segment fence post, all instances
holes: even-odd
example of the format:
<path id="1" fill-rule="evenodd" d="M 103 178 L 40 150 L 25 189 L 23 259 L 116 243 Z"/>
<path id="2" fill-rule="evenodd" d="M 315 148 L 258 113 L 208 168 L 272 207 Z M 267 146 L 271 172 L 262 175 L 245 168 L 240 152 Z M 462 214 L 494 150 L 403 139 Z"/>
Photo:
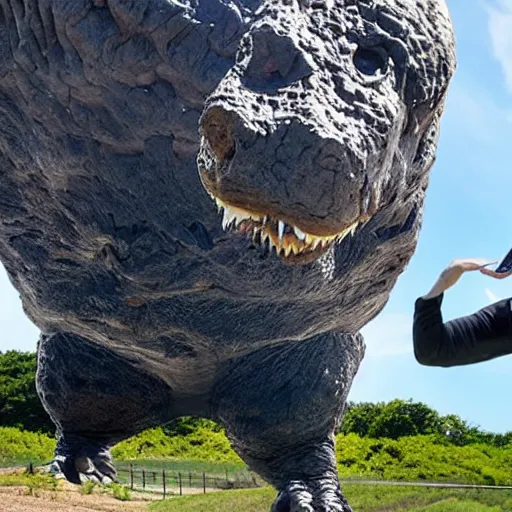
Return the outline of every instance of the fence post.
<path id="1" fill-rule="evenodd" d="M 193 473 L 189 472 L 189 487 L 192 488 L 192 474 Z"/>
<path id="2" fill-rule="evenodd" d="M 162 470 L 163 488 L 163 497 L 165 500 L 166 496 L 166 477 L 165 470 L 166 469 Z"/>
<path id="3" fill-rule="evenodd" d="M 204 471 L 203 474 L 203 493 L 206 494 L 206 475 Z"/>
<path id="4" fill-rule="evenodd" d="M 30 461 L 28 467 L 28 473 L 30 474 L 34 474 L 34 470 L 32 461 Z"/>
<path id="5" fill-rule="evenodd" d="M 130 463 L 130 487 L 132 491 L 134 487 L 134 480 L 133 465 L 134 464 Z"/>
<path id="6" fill-rule="evenodd" d="M 183 495 L 182 488 L 182 475 L 180 471 L 178 474 L 179 486 L 179 491 L 181 497 Z"/>
<path id="7" fill-rule="evenodd" d="M 142 484 L 143 490 L 145 490 L 146 482 L 145 471 L 143 468 L 142 473 Z"/>

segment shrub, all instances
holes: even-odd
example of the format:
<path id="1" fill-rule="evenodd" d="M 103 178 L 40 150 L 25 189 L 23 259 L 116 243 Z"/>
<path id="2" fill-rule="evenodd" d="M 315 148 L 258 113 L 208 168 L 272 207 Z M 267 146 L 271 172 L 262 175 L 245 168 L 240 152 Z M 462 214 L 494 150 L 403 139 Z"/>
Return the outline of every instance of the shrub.
<path id="1" fill-rule="evenodd" d="M 92 480 L 88 480 L 80 486 L 79 491 L 81 494 L 88 495 L 92 494 L 97 484 L 93 481 Z"/>
<path id="2" fill-rule="evenodd" d="M 125 486 L 114 483 L 108 485 L 108 487 L 112 492 L 113 497 L 121 501 L 130 501 L 131 499 L 131 492 L 129 488 Z"/>
<path id="3" fill-rule="evenodd" d="M 31 460 L 35 462 L 44 462 L 52 459 L 56 441 L 47 435 L 25 431 L 12 427 L 0 427 L 0 461 L 7 463 L 25 463 Z"/>

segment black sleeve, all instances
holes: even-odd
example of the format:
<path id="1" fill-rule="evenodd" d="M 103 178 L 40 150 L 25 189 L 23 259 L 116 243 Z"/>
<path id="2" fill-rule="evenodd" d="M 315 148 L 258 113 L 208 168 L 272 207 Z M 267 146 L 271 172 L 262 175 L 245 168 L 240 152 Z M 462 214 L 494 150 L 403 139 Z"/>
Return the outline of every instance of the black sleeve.
<path id="1" fill-rule="evenodd" d="M 430 299 L 417 298 L 416 302 L 413 323 L 413 338 L 415 358 L 422 365 L 447 367 L 471 364 L 484 361 L 512 353 L 512 322 L 511 299 L 503 300 L 486 307 L 473 314 L 455 319 L 444 323 L 441 310 L 443 295 Z"/>

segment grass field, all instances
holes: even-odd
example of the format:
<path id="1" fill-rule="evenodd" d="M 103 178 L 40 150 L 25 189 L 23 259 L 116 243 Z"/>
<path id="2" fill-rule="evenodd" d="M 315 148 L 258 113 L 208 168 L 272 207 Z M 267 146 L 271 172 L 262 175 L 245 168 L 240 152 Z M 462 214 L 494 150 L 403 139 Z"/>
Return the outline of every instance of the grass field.
<path id="1" fill-rule="evenodd" d="M 412 487 L 367 486 L 351 484 L 344 487 L 344 491 L 355 512 L 507 512 L 512 511 L 512 491 L 439 489 Z M 271 504 L 275 496 L 275 491 L 269 488 L 246 491 L 224 491 L 216 493 L 178 498 L 153 503 L 149 507 L 149 512 L 224 512 L 228 511 L 259 512 L 269 512 Z"/>
<path id="2" fill-rule="evenodd" d="M 190 472 L 195 473 L 205 473 L 222 476 L 226 474 L 237 474 L 248 471 L 244 465 L 233 463 L 223 463 L 207 462 L 191 460 L 138 459 L 131 461 L 115 461 L 116 467 L 123 469 L 128 469 L 131 463 L 137 468 L 153 471 L 157 471 L 166 470 L 186 473 Z"/>
<path id="3" fill-rule="evenodd" d="M 495 490 L 439 489 L 417 487 L 346 484 L 343 490 L 355 512 L 512 512 L 512 491 Z M 173 497 L 164 501 L 155 496 L 156 501 L 149 503 L 138 500 L 133 504 L 139 512 L 268 512 L 276 494 L 274 490 L 267 487 L 262 489 L 235 491 L 223 491 L 180 497 Z M 68 485 L 63 487 L 63 481 L 58 482 L 47 475 L 19 475 L 0 475 L 0 490 L 14 486 L 23 486 L 30 490 L 31 500 L 38 496 L 38 500 L 32 503 L 30 510 L 51 510 L 51 501 L 56 499 L 60 502 L 65 501 L 64 495 L 71 492 Z M 90 496 L 85 496 L 81 489 L 71 486 L 76 496 L 78 489 L 82 500 L 99 499 L 97 492 Z M 47 504 L 48 495 L 45 496 L 44 490 L 53 492 L 53 496 Z M 94 507 L 93 510 L 107 510 Z M 76 510 L 70 506 L 69 511 Z M 69 510 L 60 508 L 58 510 Z"/>

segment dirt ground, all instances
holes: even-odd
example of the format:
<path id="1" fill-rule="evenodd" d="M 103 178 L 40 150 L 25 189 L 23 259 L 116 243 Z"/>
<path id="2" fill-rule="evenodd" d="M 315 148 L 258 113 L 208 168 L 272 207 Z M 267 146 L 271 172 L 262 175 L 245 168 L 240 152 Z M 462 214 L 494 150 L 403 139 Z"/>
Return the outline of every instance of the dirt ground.
<path id="1" fill-rule="evenodd" d="M 33 495 L 28 494 L 29 488 L 20 486 L 4 487 L 0 485 L 0 512 L 136 512 L 142 512 L 147 510 L 147 505 L 153 501 L 162 499 L 161 494 L 155 494 L 132 491 L 130 500 L 124 502 L 116 499 L 111 496 L 102 494 L 96 489 L 90 496 L 79 493 L 79 487 L 63 481 L 59 481 L 59 490 L 53 491 L 34 488 Z M 202 493 L 203 489 L 183 489 L 183 494 L 191 494 Z M 219 489 L 207 489 L 207 492 L 215 492 Z M 169 490 L 177 495 L 179 490 Z"/>
<path id="2" fill-rule="evenodd" d="M 149 502 L 153 499 L 162 499 L 156 496 L 133 492 L 130 501 L 120 501 L 110 496 L 94 493 L 90 495 L 82 495 L 75 486 L 69 485 L 57 491 L 39 490 L 34 490 L 34 495 L 28 495 L 28 487 L 0 487 L 0 512 L 125 512 L 141 512 L 145 510 Z"/>

